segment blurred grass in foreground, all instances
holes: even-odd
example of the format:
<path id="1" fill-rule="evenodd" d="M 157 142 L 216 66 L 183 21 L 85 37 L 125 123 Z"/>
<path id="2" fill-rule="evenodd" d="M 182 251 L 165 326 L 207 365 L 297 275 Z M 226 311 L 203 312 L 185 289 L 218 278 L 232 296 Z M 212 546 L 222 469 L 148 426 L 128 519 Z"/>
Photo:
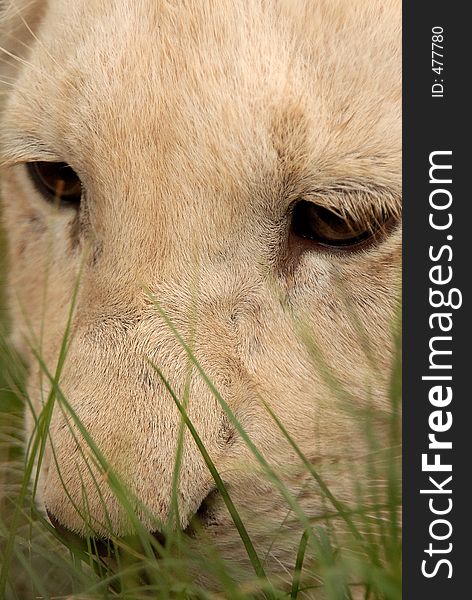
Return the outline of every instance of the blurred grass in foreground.
<path id="1" fill-rule="evenodd" d="M 401 600 L 400 458 L 401 454 L 400 426 L 401 382 L 400 339 L 396 343 L 397 354 L 390 382 L 390 411 L 387 417 L 388 439 L 377 439 L 375 432 L 375 415 L 365 418 L 359 425 L 359 432 L 366 437 L 369 453 L 363 475 L 357 483 L 357 496 L 349 507 L 337 502 L 313 465 L 309 463 L 274 414 L 274 422 L 298 454 L 308 473 L 319 485 L 320 493 L 326 497 L 327 516 L 315 521 L 298 512 L 298 505 L 252 443 L 171 322 L 167 323 L 185 349 L 194 368 L 204 380 L 261 466 L 272 477 L 305 530 L 294 558 L 295 565 L 288 591 L 265 575 L 264 567 L 220 477 L 185 411 L 185 398 L 178 398 L 155 364 L 155 369 L 182 414 L 183 423 L 197 443 L 237 528 L 247 552 L 252 569 L 235 577 L 235 567 L 224 562 L 203 532 L 199 547 L 178 532 L 166 531 L 169 541 L 164 548 L 136 523 L 129 495 L 117 477 L 110 473 L 106 462 L 62 394 L 58 375 L 49 372 L 38 356 L 42 370 L 51 383 L 51 392 L 38 422 L 37 434 L 32 446 L 38 453 L 47 435 L 48 414 L 56 402 L 69 415 L 86 441 L 99 467 L 108 474 L 108 482 L 135 524 L 139 539 L 135 545 L 115 540 L 116 559 L 106 562 L 94 555 L 91 540 L 88 552 L 63 543 L 59 535 L 36 510 L 29 483 L 33 459 L 23 457 L 22 418 L 25 392 L 22 388 L 21 365 L 12 353 L 5 338 L 6 317 L 3 293 L 0 286 L 0 541 L 0 595 L 8 600 L 36 598 L 125 598 L 131 600 L 150 598 L 219 598 L 224 599 L 285 598 Z M 340 543 L 332 533 L 329 523 L 334 518 L 343 523 L 347 532 Z M 196 580 L 195 573 L 217 582 L 218 592 L 210 592 Z M 3 279 L 5 247 L 0 234 L 0 283 Z M 316 556 L 316 566 L 312 566 L 312 556 Z"/>

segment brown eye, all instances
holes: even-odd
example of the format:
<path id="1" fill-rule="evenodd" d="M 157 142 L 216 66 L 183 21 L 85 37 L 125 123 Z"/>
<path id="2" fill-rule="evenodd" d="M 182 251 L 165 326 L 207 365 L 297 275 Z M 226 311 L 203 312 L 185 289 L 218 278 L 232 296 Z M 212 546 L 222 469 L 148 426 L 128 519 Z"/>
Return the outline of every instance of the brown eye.
<path id="1" fill-rule="evenodd" d="M 73 206 L 78 207 L 80 203 L 82 194 L 82 185 L 78 176 L 72 168 L 67 163 L 53 162 L 32 162 L 27 164 L 28 173 L 38 192 L 46 199 L 51 202 L 56 203 L 60 206 Z"/>
<path id="2" fill-rule="evenodd" d="M 294 207 L 292 215 L 292 232 L 296 237 L 310 240 L 318 245 L 347 250 L 362 246 L 377 235 L 387 222 L 387 217 L 383 222 L 379 222 L 378 218 L 367 224 L 365 221 L 357 221 L 351 216 L 341 216 L 329 209 L 309 201 L 299 200 Z"/>

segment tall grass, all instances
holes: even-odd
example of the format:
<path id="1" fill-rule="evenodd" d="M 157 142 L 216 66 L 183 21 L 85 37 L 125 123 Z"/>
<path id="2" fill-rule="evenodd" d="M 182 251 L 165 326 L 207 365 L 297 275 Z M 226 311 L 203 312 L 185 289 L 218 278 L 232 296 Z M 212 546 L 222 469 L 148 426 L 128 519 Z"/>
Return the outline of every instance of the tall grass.
<path id="1" fill-rule="evenodd" d="M 364 463 L 353 472 L 355 496 L 349 504 L 339 500 L 314 464 L 309 461 L 270 406 L 265 404 L 276 430 L 285 438 L 303 465 L 307 478 L 314 482 L 326 506 L 326 514 L 313 518 L 304 512 L 297 498 L 287 488 L 282 477 L 257 447 L 192 352 L 192 344 L 183 337 L 153 297 L 156 309 L 186 352 L 190 369 L 202 378 L 267 478 L 285 500 L 288 512 L 300 523 L 300 541 L 294 552 L 292 572 L 280 578 L 267 571 L 265 560 L 231 497 L 231 490 L 227 488 L 187 411 L 188 387 L 180 398 L 156 363 L 150 365 L 180 412 L 182 421 L 174 469 L 172 513 L 168 523 L 155 523 L 166 536 L 166 544 L 162 543 L 144 529 L 136 515 L 136 500 L 109 465 L 92 438 L 77 416 L 61 388 L 61 371 L 67 352 L 70 332 L 68 323 L 56 369 L 51 373 L 37 349 L 33 351 L 50 391 L 36 420 L 32 439 L 24 440 L 23 413 L 32 407 L 24 383 L 24 367 L 8 343 L 5 333 L 7 325 L 4 317 L 0 340 L 0 598 L 11 599 L 45 598 L 125 598 L 131 600 L 150 598 L 235 598 L 317 598 L 331 600 L 355 598 L 397 600 L 401 598 L 400 453 L 401 362 L 398 323 L 394 323 L 395 353 L 389 388 L 390 408 L 380 416 L 373 410 L 351 416 L 368 449 Z M 87 445 L 95 470 L 106 474 L 107 482 L 125 510 L 136 533 L 133 538 L 117 539 L 110 531 L 109 558 L 98 557 L 93 536 L 81 546 L 73 540 L 63 538 L 35 507 L 34 496 L 36 484 L 34 463 L 42 459 L 53 409 L 63 411 Z M 247 567 L 243 569 L 222 556 L 205 531 L 195 522 L 196 538 L 185 535 L 173 524 L 178 521 L 177 488 L 184 432 L 194 440 L 239 535 L 241 547 L 247 556 Z M 307 340 L 322 375 L 339 395 L 339 405 L 349 411 L 349 394 L 324 363 L 313 340 Z M 388 435 L 379 437 L 376 425 L 380 418 L 387 427 Z M 78 508 L 93 534 L 93 527 L 87 511 Z"/>

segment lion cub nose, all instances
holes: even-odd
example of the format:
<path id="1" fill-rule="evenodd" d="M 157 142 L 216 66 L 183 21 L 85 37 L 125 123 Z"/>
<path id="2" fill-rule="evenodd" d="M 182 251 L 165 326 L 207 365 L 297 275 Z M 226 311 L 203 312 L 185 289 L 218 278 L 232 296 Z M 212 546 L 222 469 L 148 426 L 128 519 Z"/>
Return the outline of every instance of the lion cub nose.
<path id="1" fill-rule="evenodd" d="M 93 538 L 87 539 L 70 530 L 59 522 L 48 509 L 47 514 L 51 523 L 64 541 L 69 545 L 82 550 L 89 551 L 101 557 L 112 557 L 115 553 L 115 544 L 111 539 Z M 141 545 L 140 540 L 138 536 L 126 536 L 122 538 L 123 544 L 135 548 Z M 166 542 L 165 535 L 158 531 L 154 531 L 149 534 L 155 538 L 160 546 L 164 546 Z"/>

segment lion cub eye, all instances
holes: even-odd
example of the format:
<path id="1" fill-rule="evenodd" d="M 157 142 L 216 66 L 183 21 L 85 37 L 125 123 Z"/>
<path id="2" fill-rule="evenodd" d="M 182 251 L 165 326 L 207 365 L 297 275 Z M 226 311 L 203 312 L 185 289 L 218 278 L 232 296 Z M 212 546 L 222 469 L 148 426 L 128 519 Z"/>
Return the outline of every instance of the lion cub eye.
<path id="1" fill-rule="evenodd" d="M 346 251 L 359 249 L 371 241 L 378 238 L 379 234 L 383 233 L 390 220 L 389 216 L 377 217 L 367 224 L 365 220 L 359 221 L 348 215 L 342 216 L 327 208 L 317 205 L 311 201 L 299 200 L 293 208 L 291 226 L 292 234 L 299 238 L 310 241 L 317 245 Z"/>
<path id="2" fill-rule="evenodd" d="M 60 206 L 71 206 L 78 207 L 80 203 L 82 195 L 82 185 L 80 179 L 73 169 L 67 163 L 55 162 L 38 162 L 27 163 L 27 172 L 38 192 L 49 202 L 56 203 Z"/>

